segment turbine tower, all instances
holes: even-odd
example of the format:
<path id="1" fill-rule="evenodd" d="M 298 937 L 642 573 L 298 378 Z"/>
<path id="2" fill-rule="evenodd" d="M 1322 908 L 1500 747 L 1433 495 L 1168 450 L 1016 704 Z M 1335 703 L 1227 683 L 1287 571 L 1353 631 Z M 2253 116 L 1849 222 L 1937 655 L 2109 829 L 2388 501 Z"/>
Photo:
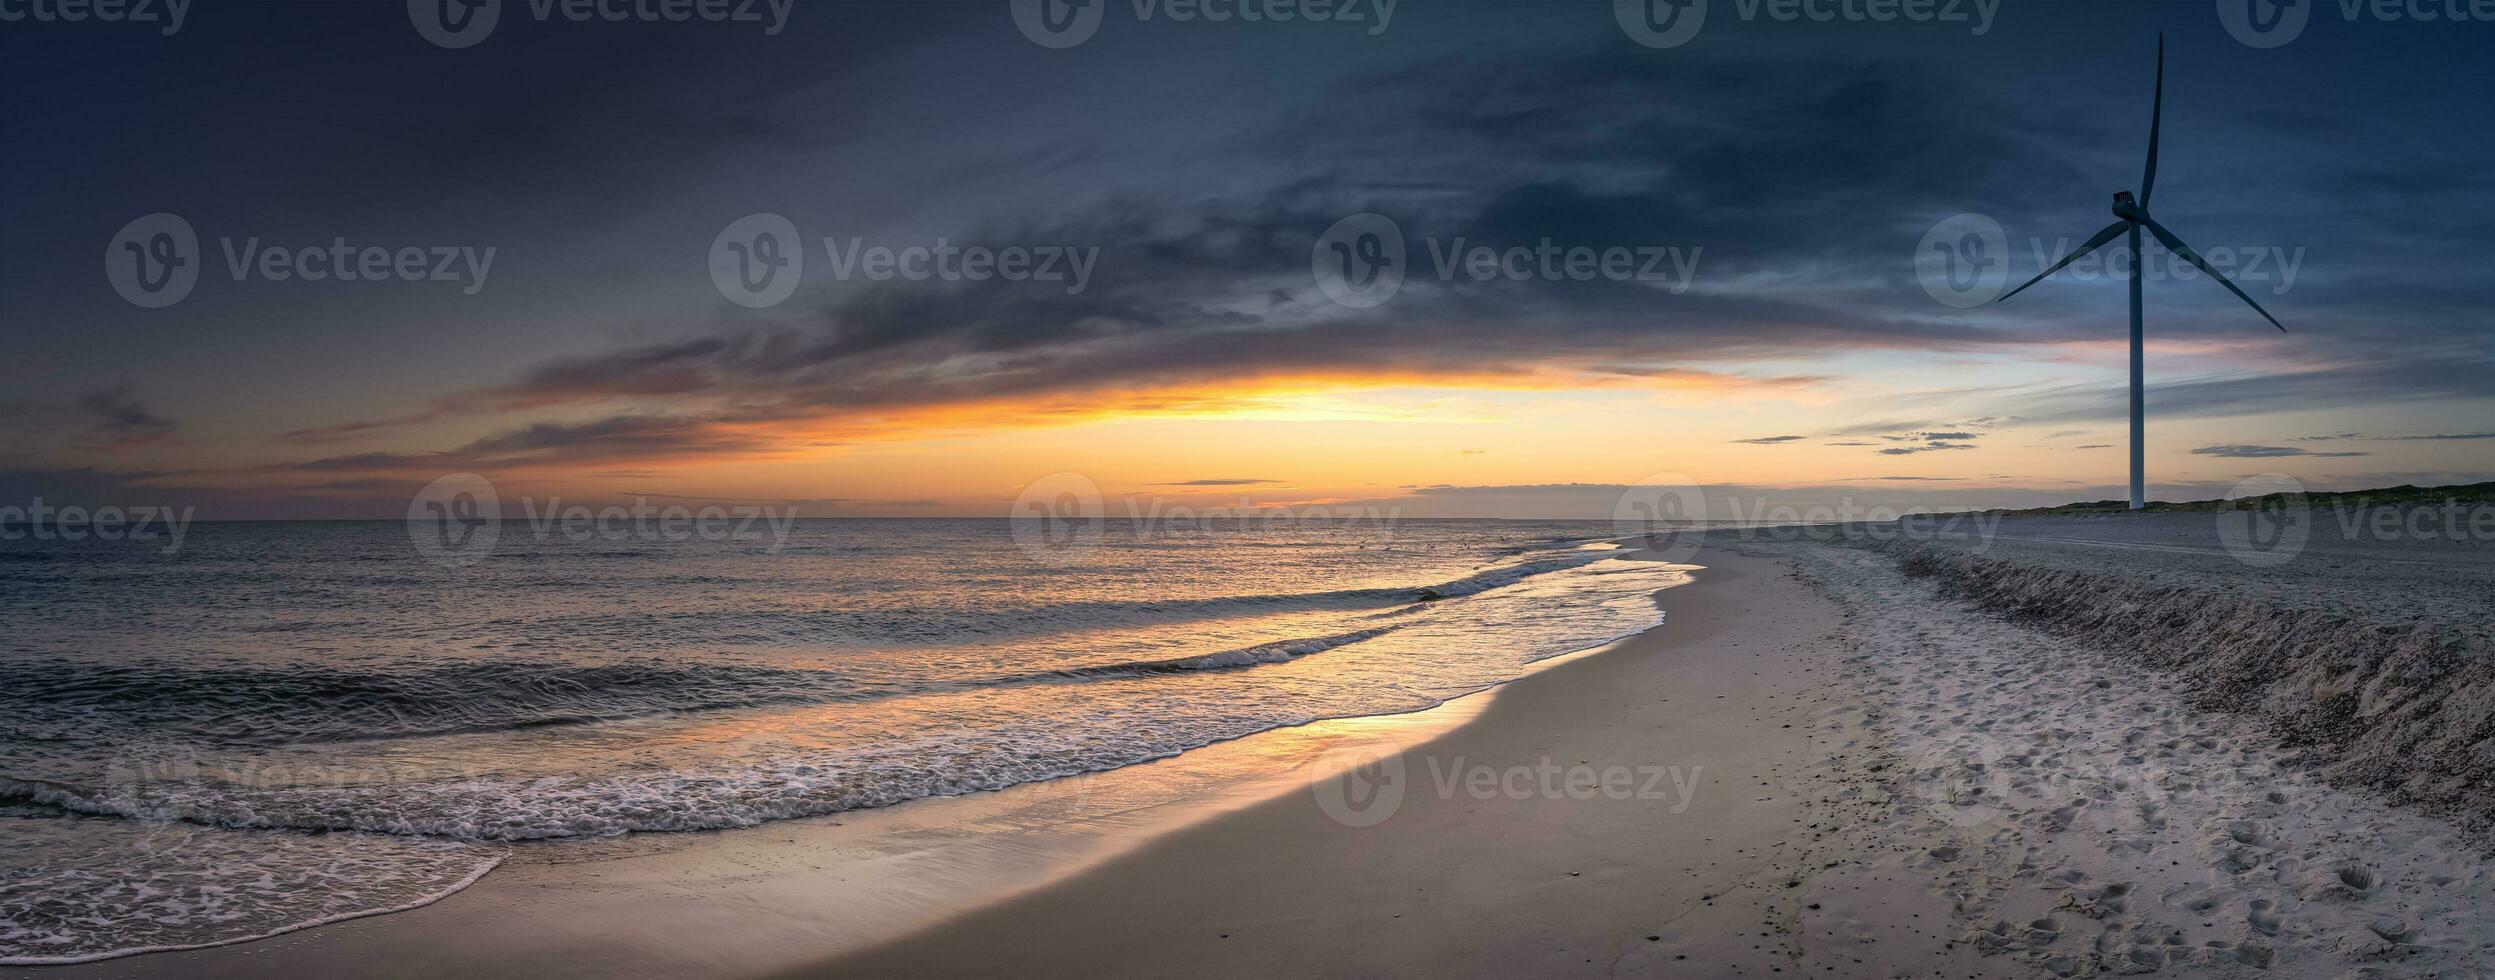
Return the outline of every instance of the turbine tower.
<path id="1" fill-rule="evenodd" d="M 2089 238 L 2083 245 L 1997 301 L 2005 301 L 2055 273 L 2076 260 L 2126 235 L 2133 259 L 2129 273 L 2130 323 L 2130 510 L 2144 508 L 2144 380 L 2142 282 L 2143 229 L 2163 244 L 2169 251 L 2193 264 L 2248 304 L 2283 333 L 2287 329 L 2225 275 L 2213 268 L 2202 256 L 2150 216 L 2150 203 L 2158 168 L 2164 68 L 2164 34 L 2159 35 L 2155 93 L 2144 175 L 2136 202 L 2129 190 L 2115 193 L 2112 211 L 2118 220 Z"/>

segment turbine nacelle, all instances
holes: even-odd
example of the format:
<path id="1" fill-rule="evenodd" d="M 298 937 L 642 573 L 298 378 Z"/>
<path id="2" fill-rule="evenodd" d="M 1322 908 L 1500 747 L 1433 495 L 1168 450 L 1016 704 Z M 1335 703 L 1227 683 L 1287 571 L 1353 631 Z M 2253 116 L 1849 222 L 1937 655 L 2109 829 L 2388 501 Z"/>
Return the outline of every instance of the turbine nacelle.
<path id="1" fill-rule="evenodd" d="M 2112 214 L 2128 221 L 2139 221 L 2145 217 L 2145 212 L 2130 191 L 2119 191 L 2113 195 Z"/>

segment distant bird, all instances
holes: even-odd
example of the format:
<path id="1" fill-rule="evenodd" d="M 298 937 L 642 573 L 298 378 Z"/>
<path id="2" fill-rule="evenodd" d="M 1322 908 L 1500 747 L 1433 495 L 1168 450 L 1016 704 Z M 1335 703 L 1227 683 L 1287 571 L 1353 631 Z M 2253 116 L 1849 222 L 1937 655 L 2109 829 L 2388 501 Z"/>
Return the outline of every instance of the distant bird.
<path id="1" fill-rule="evenodd" d="M 2287 329 L 2225 275 L 2217 271 L 2198 253 L 2150 216 L 2149 206 L 2157 174 L 2162 108 L 2165 42 L 2161 32 L 2158 42 L 2158 57 L 2151 131 L 2142 186 L 2136 201 L 2129 191 L 2116 192 L 2111 212 L 2120 219 L 2100 231 L 2071 253 L 1998 301 L 2005 301 L 2082 257 L 2126 234 L 2134 260 L 2129 275 L 2130 301 L 2130 478 L 2130 510 L 2145 507 L 2144 486 L 2143 320 L 2141 275 L 2142 233 L 2144 228 L 2169 250 L 2199 268 L 2251 306 L 2282 333 Z"/>

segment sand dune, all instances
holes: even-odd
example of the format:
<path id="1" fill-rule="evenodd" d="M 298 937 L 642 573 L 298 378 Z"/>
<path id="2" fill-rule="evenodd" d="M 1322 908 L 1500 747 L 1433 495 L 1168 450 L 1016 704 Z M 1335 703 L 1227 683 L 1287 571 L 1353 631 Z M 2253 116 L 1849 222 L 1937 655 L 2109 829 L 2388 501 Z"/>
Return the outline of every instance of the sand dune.
<path id="1" fill-rule="evenodd" d="M 2444 821 L 2331 785 L 2271 738 L 2258 717 L 2194 709 L 2182 680 L 1946 598 L 1933 581 L 1908 578 L 1891 558 L 1858 549 L 1781 547 L 1848 610 L 1843 701 L 1857 706 L 1829 718 L 1830 778 L 1842 786 L 1831 852 L 1889 853 L 1902 874 L 1918 874 L 1954 904 L 1962 941 L 2059 975 L 2252 969 L 2285 976 L 2466 976 L 2495 965 L 2495 873 L 2473 845 Z"/>

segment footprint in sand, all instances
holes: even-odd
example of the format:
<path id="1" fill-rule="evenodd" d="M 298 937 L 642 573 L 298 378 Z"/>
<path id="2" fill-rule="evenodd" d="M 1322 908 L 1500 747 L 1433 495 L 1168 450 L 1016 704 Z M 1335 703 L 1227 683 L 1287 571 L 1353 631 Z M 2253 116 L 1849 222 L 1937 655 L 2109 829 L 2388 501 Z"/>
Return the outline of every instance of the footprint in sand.
<path id="1" fill-rule="evenodd" d="M 2256 932 L 2265 936 L 2276 936 L 2281 926 L 2283 917 L 2276 903 L 2266 899 L 2256 899 L 2249 902 L 2247 919 L 2250 927 Z"/>

